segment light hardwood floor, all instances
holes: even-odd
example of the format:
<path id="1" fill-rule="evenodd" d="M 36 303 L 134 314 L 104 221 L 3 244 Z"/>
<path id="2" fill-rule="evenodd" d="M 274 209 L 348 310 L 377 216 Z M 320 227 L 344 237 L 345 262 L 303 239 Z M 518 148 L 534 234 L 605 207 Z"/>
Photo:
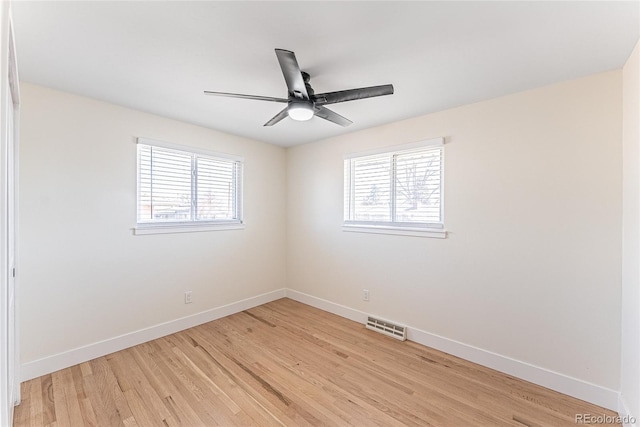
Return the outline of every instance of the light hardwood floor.
<path id="1" fill-rule="evenodd" d="M 400 342 L 365 329 L 362 325 L 288 299 L 277 301 L 28 381 L 22 385 L 23 403 L 16 408 L 14 426 L 190 426 L 277 425 L 292 426 L 319 425 L 340 426 L 344 425 L 497 426 L 575 426 L 575 415 L 582 413 L 616 415 L 610 411 L 552 391 L 412 342 Z"/>

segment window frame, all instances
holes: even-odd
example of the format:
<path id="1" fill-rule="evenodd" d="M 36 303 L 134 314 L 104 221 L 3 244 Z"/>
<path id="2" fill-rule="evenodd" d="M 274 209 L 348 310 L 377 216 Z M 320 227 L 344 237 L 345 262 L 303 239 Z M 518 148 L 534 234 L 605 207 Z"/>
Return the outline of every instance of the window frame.
<path id="1" fill-rule="evenodd" d="M 346 154 L 343 158 L 344 181 L 343 188 L 343 221 L 342 230 L 348 232 L 358 232 L 425 237 L 446 238 L 447 234 L 444 225 L 444 170 L 445 152 L 444 147 L 445 141 L 443 137 L 440 137 L 417 142 Z M 367 221 L 349 219 L 354 201 L 352 196 L 354 175 L 351 170 L 347 170 L 347 161 L 379 155 L 387 155 L 391 157 L 406 154 L 422 149 L 436 148 L 440 148 L 441 152 L 440 175 L 440 189 L 439 222 L 421 222 Z M 390 210 L 392 219 L 395 212 L 394 206 L 396 202 L 395 197 L 397 181 L 394 168 L 392 182 L 393 186 L 390 190 L 392 194 Z"/>
<path id="2" fill-rule="evenodd" d="M 171 143 L 148 138 L 138 137 L 136 141 L 136 180 L 137 184 L 136 197 L 136 225 L 133 230 L 135 235 L 193 232 L 220 230 L 231 230 L 244 229 L 243 211 L 244 157 L 199 148 Z M 162 148 L 177 151 L 192 156 L 211 159 L 215 161 L 223 161 L 236 163 L 240 165 L 239 178 L 235 190 L 235 210 L 238 218 L 234 219 L 212 220 L 193 220 L 193 209 L 191 214 L 192 219 L 185 221 L 141 221 L 139 215 L 141 191 L 140 150 L 140 145 Z M 194 192 L 197 192 L 197 175 L 194 175 L 194 166 L 192 166 L 191 192 L 192 196 L 192 210 Z M 193 157 L 191 163 L 197 163 Z"/>

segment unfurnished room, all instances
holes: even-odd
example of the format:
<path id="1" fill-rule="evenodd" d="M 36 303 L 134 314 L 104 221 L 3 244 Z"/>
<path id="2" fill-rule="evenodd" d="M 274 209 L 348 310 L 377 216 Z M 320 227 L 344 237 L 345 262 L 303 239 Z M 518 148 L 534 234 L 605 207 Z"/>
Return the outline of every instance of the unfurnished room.
<path id="1" fill-rule="evenodd" d="M 640 1 L 1 1 L 0 19 L 0 427 L 165 426 L 515 426 L 640 425 Z"/>

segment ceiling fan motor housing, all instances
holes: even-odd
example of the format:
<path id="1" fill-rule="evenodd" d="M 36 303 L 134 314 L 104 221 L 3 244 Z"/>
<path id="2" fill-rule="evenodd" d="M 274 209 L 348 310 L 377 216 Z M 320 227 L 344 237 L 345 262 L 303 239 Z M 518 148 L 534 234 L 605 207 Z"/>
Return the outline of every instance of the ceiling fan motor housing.
<path id="1" fill-rule="evenodd" d="M 313 89 L 310 84 L 310 75 L 307 73 L 303 71 L 301 73 L 308 96 L 311 98 L 313 97 L 315 93 Z"/>

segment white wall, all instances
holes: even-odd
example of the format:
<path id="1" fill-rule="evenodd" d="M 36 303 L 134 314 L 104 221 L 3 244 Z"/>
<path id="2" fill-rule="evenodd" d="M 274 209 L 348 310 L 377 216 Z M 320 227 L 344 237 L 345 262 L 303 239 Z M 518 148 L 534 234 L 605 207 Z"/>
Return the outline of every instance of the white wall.
<path id="1" fill-rule="evenodd" d="M 622 348 L 621 371 L 621 396 L 628 412 L 636 418 L 640 417 L 640 224 L 640 57 L 640 44 L 638 44 L 623 69 L 623 184 L 623 237 L 622 292 Z"/>
<path id="2" fill-rule="evenodd" d="M 356 309 L 609 389 L 614 396 L 619 387 L 620 352 L 621 202 L 621 71 L 613 71 L 291 148 L 287 151 L 288 215 L 288 288 Z M 343 232 L 341 228 L 343 209 L 343 154 L 441 136 L 446 137 L 444 215 L 448 239 L 437 239 Z M 370 302 L 362 302 L 362 288 L 370 289 Z"/>
<path id="3" fill-rule="evenodd" d="M 21 313 L 22 364 L 183 317 L 285 287 L 285 150 L 281 148 L 30 84 L 23 84 L 20 170 L 22 271 L 20 297 L 23 302 Z M 134 236 L 131 230 L 136 221 L 136 150 L 135 139 L 139 136 L 245 156 L 244 230 Z M 193 303 L 185 306 L 183 294 L 187 290 L 193 290 Z"/>

